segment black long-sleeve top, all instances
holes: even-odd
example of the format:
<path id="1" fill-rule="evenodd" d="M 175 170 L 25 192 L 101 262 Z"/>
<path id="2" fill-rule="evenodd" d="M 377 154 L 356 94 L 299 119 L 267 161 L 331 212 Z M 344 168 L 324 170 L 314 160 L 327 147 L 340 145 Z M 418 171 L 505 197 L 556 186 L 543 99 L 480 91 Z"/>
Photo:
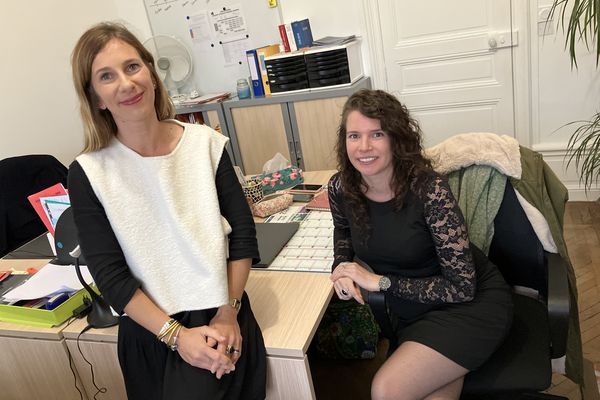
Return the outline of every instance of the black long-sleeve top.
<path id="1" fill-rule="evenodd" d="M 78 232 L 79 242 L 90 272 L 103 295 L 117 312 L 121 313 L 141 284 L 132 274 L 127 264 L 125 257 L 101 203 L 95 194 L 89 180 L 80 164 L 76 161 L 69 166 L 68 186 L 71 203 Z M 228 153 L 224 149 L 216 172 L 215 183 L 221 213 L 233 229 L 229 235 L 229 261 L 250 258 L 255 263 L 259 261 L 258 246 L 253 218 L 234 170 Z M 176 273 L 175 266 L 165 266 L 166 273 Z"/>

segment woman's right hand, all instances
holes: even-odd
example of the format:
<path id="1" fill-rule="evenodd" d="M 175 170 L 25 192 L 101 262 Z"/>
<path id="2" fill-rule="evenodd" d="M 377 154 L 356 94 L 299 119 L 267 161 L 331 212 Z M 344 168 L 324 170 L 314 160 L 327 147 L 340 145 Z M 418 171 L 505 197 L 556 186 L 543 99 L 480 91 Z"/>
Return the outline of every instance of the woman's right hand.
<path id="1" fill-rule="evenodd" d="M 224 341 L 225 337 L 220 334 L 217 330 L 207 326 L 202 326 L 194 328 L 188 328 L 182 327 L 177 338 L 177 349 L 183 360 L 193 366 L 209 370 L 219 379 L 225 374 L 227 374 L 236 369 L 231 359 L 211 346 L 218 342 Z"/>
<path id="2" fill-rule="evenodd" d="M 334 281 L 334 288 L 338 296 L 342 300 L 349 300 L 354 298 L 359 304 L 364 304 L 364 301 L 358 285 L 356 285 L 352 279 L 347 277 L 341 277 Z"/>

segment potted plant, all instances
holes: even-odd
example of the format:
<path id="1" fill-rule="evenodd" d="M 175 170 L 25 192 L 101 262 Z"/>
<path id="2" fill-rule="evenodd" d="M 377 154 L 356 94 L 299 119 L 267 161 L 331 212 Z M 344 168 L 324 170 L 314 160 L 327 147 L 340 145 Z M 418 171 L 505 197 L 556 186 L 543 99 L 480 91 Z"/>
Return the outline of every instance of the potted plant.
<path id="1" fill-rule="evenodd" d="M 560 14 L 560 24 L 566 38 L 566 46 L 569 50 L 569 55 L 572 67 L 577 68 L 577 61 L 576 46 L 578 42 L 582 41 L 588 49 L 594 49 L 596 56 L 596 66 L 600 58 L 600 43 L 599 39 L 600 27 L 600 0 L 554 0 L 548 17 L 548 21 L 552 20 L 555 14 Z M 584 184 L 586 191 L 599 181 L 600 175 L 600 112 L 596 112 L 588 121 L 577 121 L 566 125 L 576 125 L 577 127 L 569 139 L 567 146 L 568 167 L 573 161 L 576 168 L 580 173 L 580 183 Z M 568 13 L 572 3 L 572 12 Z"/>

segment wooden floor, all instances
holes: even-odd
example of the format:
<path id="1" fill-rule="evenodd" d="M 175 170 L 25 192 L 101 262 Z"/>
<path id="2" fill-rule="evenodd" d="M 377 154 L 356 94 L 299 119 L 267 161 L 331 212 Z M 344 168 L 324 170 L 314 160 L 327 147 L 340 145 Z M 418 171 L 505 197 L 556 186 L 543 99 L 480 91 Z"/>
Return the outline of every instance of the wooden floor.
<path id="1" fill-rule="evenodd" d="M 595 202 L 569 202 L 566 207 L 564 227 L 564 234 L 572 264 L 573 264 L 577 280 L 579 313 L 584 357 L 595 364 L 600 366 L 600 205 Z M 562 376 L 556 375 L 553 379 L 553 387 L 547 392 L 568 397 L 573 400 L 581 399 L 577 386 Z"/>
<path id="2" fill-rule="evenodd" d="M 574 267 L 577 279 L 579 311 L 584 357 L 594 363 L 600 366 L 600 204 L 593 202 L 569 202 L 566 207 L 564 229 L 564 234 L 570 257 Z M 385 348 L 381 348 L 376 360 L 346 362 L 342 363 L 316 359 L 309 354 L 317 399 L 368 399 L 371 379 L 384 358 Z M 581 400 L 581 396 L 577 385 L 560 375 L 554 375 L 553 384 L 548 393 L 564 396 L 572 400 Z"/>

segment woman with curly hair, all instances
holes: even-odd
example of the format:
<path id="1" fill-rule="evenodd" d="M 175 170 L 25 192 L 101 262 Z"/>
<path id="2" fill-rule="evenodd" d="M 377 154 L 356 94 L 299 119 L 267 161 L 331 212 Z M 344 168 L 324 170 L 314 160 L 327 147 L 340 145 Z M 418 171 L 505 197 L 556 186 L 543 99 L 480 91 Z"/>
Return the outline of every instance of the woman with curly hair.
<path id="1" fill-rule="evenodd" d="M 339 171 L 329 182 L 329 197 L 334 223 L 334 260 L 332 278 L 336 292 L 341 300 L 355 300 L 364 305 L 360 290 L 384 291 L 395 336 L 391 341 L 390 356 L 374 377 L 371 389 L 372 399 L 459 399 L 464 376 L 481 365 L 498 348 L 509 329 L 513 317 L 510 291 L 496 267 L 477 249 L 470 245 L 463 216 L 445 180 L 433 171 L 430 161 L 423 156 L 421 130 L 406 108 L 393 96 L 381 90 L 361 90 L 350 97 L 344 107 L 338 134 L 337 152 Z"/>

